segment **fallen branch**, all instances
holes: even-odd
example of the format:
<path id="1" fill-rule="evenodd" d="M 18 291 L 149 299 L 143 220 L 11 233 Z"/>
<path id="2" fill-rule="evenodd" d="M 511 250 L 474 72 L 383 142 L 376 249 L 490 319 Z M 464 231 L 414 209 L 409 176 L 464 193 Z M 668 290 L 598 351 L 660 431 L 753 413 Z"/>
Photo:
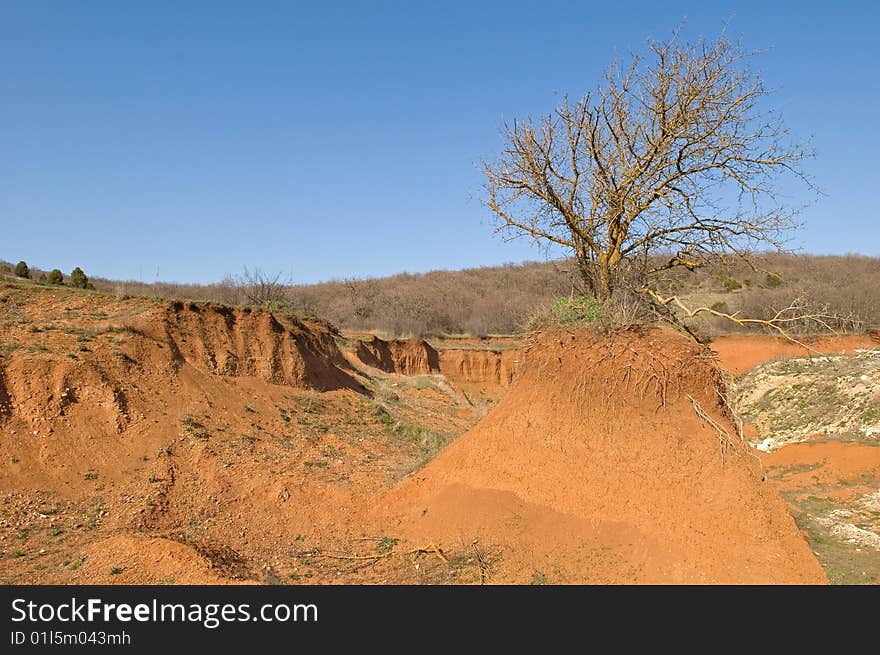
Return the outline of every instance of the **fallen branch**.
<path id="1" fill-rule="evenodd" d="M 391 550 L 384 553 L 371 555 L 339 555 L 328 553 L 320 553 L 319 556 L 321 556 L 335 559 L 348 560 L 375 560 L 388 557 L 395 553 Z"/>
<path id="2" fill-rule="evenodd" d="M 414 555 L 425 554 L 431 554 L 435 555 L 445 563 L 449 563 L 447 559 L 440 548 L 434 544 L 430 543 L 422 547 L 413 549 L 404 553 L 397 553 L 392 549 L 382 553 L 367 555 L 353 555 L 325 553 L 319 553 L 318 556 L 328 557 L 328 558 L 344 560 L 376 560 L 386 558 L 396 554 Z"/>
<path id="3" fill-rule="evenodd" d="M 829 323 L 833 321 L 840 321 L 840 317 L 820 312 L 811 312 L 801 304 L 800 299 L 796 299 L 787 307 L 776 312 L 771 319 L 745 318 L 738 316 L 739 312 L 727 313 L 705 306 L 698 307 L 693 309 L 689 307 L 677 296 L 663 297 L 651 288 L 643 287 L 642 292 L 648 295 L 654 302 L 663 307 L 675 306 L 682 310 L 690 319 L 700 314 L 707 314 L 723 318 L 741 326 L 750 327 L 757 326 L 769 329 L 790 342 L 800 346 L 809 352 L 819 355 L 823 354 L 789 334 L 789 326 L 798 322 L 812 321 L 832 334 L 838 333 Z"/>
<path id="4" fill-rule="evenodd" d="M 431 543 L 423 547 L 414 549 L 408 552 L 407 554 L 433 554 L 437 556 L 443 562 L 448 564 L 448 560 L 445 556 L 440 548 L 435 545 L 436 544 Z"/>

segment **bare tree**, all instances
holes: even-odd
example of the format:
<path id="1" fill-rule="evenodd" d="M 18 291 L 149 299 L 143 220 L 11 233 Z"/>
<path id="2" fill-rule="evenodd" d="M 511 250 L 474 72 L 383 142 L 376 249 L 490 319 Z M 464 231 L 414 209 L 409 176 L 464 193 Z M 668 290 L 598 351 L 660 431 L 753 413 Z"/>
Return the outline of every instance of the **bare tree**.
<path id="1" fill-rule="evenodd" d="M 377 306 L 377 298 L 379 294 L 378 286 L 375 280 L 369 279 L 357 279 L 352 277 L 343 279 L 343 283 L 347 291 L 350 304 L 355 320 L 361 322 L 371 317 Z"/>
<path id="2" fill-rule="evenodd" d="M 572 103 L 566 96 L 553 113 L 504 125 L 504 151 L 496 161 L 484 164 L 488 207 L 499 221 L 497 230 L 572 250 L 584 286 L 597 298 L 607 300 L 623 281 L 651 297 L 651 279 L 661 272 L 680 267 L 693 270 L 735 255 L 746 259 L 758 248 L 781 250 L 796 213 L 780 203 L 779 182 L 789 176 L 813 187 L 798 165 L 813 154 L 791 139 L 780 115 L 764 107 L 769 90 L 748 65 L 754 54 L 722 36 L 713 42 L 680 43 L 677 34 L 666 43 L 649 41 L 647 57 L 633 56 L 629 64 L 612 63 L 600 87 Z"/>
<path id="3" fill-rule="evenodd" d="M 235 279 L 236 285 L 241 291 L 248 304 L 266 307 L 276 303 L 287 302 L 288 294 L 288 288 L 290 281 L 279 272 L 271 273 L 265 273 L 259 268 L 249 269 L 245 266 L 242 274 Z"/>

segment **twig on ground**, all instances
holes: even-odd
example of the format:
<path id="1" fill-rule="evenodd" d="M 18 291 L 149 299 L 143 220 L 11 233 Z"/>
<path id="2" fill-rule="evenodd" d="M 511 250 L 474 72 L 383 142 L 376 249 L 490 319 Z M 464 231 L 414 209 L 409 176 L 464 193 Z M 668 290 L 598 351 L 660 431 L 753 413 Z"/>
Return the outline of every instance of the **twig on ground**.
<path id="1" fill-rule="evenodd" d="M 363 561 L 366 560 L 377 560 L 389 557 L 396 554 L 416 555 L 423 554 L 432 554 L 436 556 L 445 563 L 449 563 L 447 559 L 440 548 L 432 543 L 425 545 L 425 546 L 401 553 L 396 552 L 392 549 L 382 553 L 366 555 L 355 555 L 327 553 L 318 553 L 317 555 L 334 559 Z"/>
<path id="2" fill-rule="evenodd" d="M 480 569 L 481 584 L 485 584 L 489 579 L 491 572 L 491 567 L 481 554 L 477 547 L 477 540 L 475 540 L 471 543 L 471 547 L 474 552 L 476 558 Z"/>

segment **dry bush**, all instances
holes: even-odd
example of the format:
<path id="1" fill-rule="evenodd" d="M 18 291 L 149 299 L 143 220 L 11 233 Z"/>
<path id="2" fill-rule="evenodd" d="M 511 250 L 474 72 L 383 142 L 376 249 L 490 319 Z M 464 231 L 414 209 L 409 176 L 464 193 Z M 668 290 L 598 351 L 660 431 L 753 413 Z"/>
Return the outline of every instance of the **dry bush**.
<path id="1" fill-rule="evenodd" d="M 259 268 L 250 269 L 244 267 L 243 272 L 233 279 L 228 276 L 223 280 L 228 284 L 231 279 L 234 287 L 238 289 L 244 297 L 246 304 L 264 307 L 269 307 L 284 303 L 287 303 L 289 280 L 285 279 L 280 272 L 266 273 Z"/>
<path id="2" fill-rule="evenodd" d="M 518 332 L 529 315 L 550 299 L 570 291 L 569 272 L 565 263 L 549 262 L 470 269 L 459 271 L 435 271 L 423 274 L 402 274 L 380 279 L 333 281 L 315 285 L 295 286 L 291 288 L 291 302 L 297 309 L 307 309 L 345 328 L 357 330 L 375 330 L 397 335 L 426 336 L 461 333 L 480 335 Z"/>
<path id="3" fill-rule="evenodd" d="M 526 328 L 530 331 L 546 329 L 578 329 L 601 330 L 604 313 L 604 303 L 588 295 L 573 295 L 562 297 L 536 311 L 527 321 Z"/>
<path id="4" fill-rule="evenodd" d="M 571 295 L 557 299 L 553 302 L 543 306 L 531 315 L 525 324 L 526 330 L 530 331 L 551 328 L 576 329 L 585 329 L 606 334 L 633 329 L 638 326 L 654 322 L 656 317 L 644 297 L 637 293 L 619 288 L 612 293 L 611 297 L 604 301 L 600 301 L 588 295 Z"/>
<path id="5" fill-rule="evenodd" d="M 642 295 L 633 292 L 627 289 L 619 288 L 612 295 L 603 305 L 602 324 L 605 331 L 610 332 L 633 329 L 638 326 L 654 322 L 656 317 Z"/>

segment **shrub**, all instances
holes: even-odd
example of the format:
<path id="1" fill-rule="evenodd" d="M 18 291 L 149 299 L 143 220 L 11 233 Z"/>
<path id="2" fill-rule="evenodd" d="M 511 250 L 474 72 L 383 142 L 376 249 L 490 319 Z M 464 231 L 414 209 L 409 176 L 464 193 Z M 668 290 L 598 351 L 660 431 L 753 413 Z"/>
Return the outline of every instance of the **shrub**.
<path id="1" fill-rule="evenodd" d="M 86 275 L 80 267 L 76 267 L 71 273 L 69 279 L 69 286 L 82 289 L 90 289 L 94 288 L 92 284 L 89 281 Z"/>
<path id="2" fill-rule="evenodd" d="M 15 267 L 14 272 L 15 276 L 22 278 L 30 278 L 30 272 L 27 264 L 23 261 L 19 261 Z"/>
<path id="3" fill-rule="evenodd" d="M 527 328 L 531 330 L 543 328 L 563 327 L 570 329 L 585 327 L 595 327 L 603 315 L 601 302 L 590 296 L 580 295 L 570 297 L 560 298 L 551 305 L 539 311 L 529 319 Z"/>
<path id="4" fill-rule="evenodd" d="M 782 278 L 778 275 L 774 273 L 768 273 L 765 277 L 764 282 L 764 286 L 768 288 L 776 288 L 782 285 Z"/>
<path id="5" fill-rule="evenodd" d="M 266 311 L 280 313 L 294 313 L 294 308 L 289 302 L 281 300 L 269 300 L 271 301 L 266 301 L 263 307 Z"/>
<path id="6" fill-rule="evenodd" d="M 723 286 L 725 291 L 729 292 L 741 289 L 743 285 L 735 279 L 731 277 L 724 277 L 722 281 Z"/>
<path id="7" fill-rule="evenodd" d="M 59 285 L 63 284 L 64 278 L 62 272 L 58 269 L 54 269 L 49 272 L 46 278 L 46 281 L 48 284 Z"/>
<path id="8" fill-rule="evenodd" d="M 650 306 L 646 302 L 644 297 L 635 292 L 622 289 L 617 289 L 610 299 L 606 300 L 602 306 L 600 323 L 605 332 L 609 333 L 624 330 L 628 330 L 644 324 L 656 322 L 656 317 Z"/>
<path id="9" fill-rule="evenodd" d="M 712 304 L 709 308 L 715 311 L 726 314 L 730 314 L 730 309 L 726 302 L 720 301 Z"/>

